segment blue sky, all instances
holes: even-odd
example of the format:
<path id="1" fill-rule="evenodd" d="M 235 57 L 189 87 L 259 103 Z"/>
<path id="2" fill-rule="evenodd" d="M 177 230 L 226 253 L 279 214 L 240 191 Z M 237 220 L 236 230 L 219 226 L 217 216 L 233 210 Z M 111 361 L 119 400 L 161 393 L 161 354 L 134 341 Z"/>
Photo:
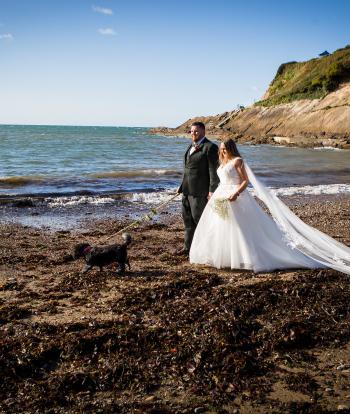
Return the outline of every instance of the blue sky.
<path id="1" fill-rule="evenodd" d="M 296 0 L 292 2 L 245 0 L 188 1 L 126 0 L 0 0 L 0 123 L 31 124 L 142 126 L 176 126 L 191 117 L 221 113 L 235 108 L 238 104 L 249 105 L 262 96 L 281 63 L 293 60 L 302 61 L 315 57 L 326 49 L 331 52 L 350 43 L 350 1 Z"/>

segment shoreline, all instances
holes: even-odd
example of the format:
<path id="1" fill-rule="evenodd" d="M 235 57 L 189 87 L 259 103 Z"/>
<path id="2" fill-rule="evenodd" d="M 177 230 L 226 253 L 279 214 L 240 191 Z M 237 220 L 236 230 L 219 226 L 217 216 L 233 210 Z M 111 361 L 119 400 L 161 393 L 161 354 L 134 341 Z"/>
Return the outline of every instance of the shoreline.
<path id="1" fill-rule="evenodd" d="M 179 214 L 165 214 L 158 223 L 146 223 L 130 232 L 134 240 L 129 249 L 131 268 L 124 276 L 117 276 L 113 266 L 80 274 L 84 262 L 71 260 L 74 244 L 86 241 L 99 245 L 131 221 L 89 217 L 77 230 L 52 231 L 14 224 L 0 224 L 0 331 L 3 345 L 0 353 L 3 381 L 0 387 L 0 409 L 6 412 L 87 412 L 92 411 L 130 413 L 186 413 L 201 412 L 209 414 L 220 412 L 250 414 L 301 412 L 308 413 L 323 413 L 350 408 L 350 387 L 349 382 L 350 340 L 349 277 L 333 270 L 290 270 L 259 273 L 190 265 L 186 258 L 173 254 L 183 244 L 183 225 Z M 320 197 L 315 198 L 289 197 L 288 204 L 301 219 L 340 241 L 350 245 L 350 197 Z M 120 242 L 120 238 L 112 238 L 109 242 Z"/>
<path id="2" fill-rule="evenodd" d="M 170 199 L 175 193 L 170 192 L 165 193 L 149 192 L 138 196 L 132 201 L 128 199 L 123 199 L 118 196 L 100 197 L 82 198 L 72 202 L 68 199 L 61 203 L 56 200 L 53 204 L 40 202 L 40 197 L 34 203 L 31 197 L 22 197 L 7 200 L 4 204 L 0 202 L 0 212 L 2 216 L 0 224 L 16 224 L 54 232 L 77 229 L 95 221 L 112 220 L 117 220 L 125 222 L 141 219 L 159 205 Z M 318 194 L 296 194 L 289 195 L 279 195 L 277 196 L 292 209 L 314 204 L 323 205 L 338 203 L 343 204 L 350 203 L 350 193 Z M 168 204 L 165 210 L 153 217 L 155 223 L 166 223 L 172 216 L 181 216 L 181 195 Z"/>

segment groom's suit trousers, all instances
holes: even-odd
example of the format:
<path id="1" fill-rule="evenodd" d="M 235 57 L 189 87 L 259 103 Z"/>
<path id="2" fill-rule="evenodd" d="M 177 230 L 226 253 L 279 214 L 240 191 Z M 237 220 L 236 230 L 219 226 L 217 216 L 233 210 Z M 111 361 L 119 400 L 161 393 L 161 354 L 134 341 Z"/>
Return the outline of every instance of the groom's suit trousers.
<path id="1" fill-rule="evenodd" d="M 199 196 L 183 195 L 182 200 L 182 213 L 185 229 L 184 248 L 189 251 L 190 249 L 195 230 L 204 209 L 208 201 L 206 196 Z"/>

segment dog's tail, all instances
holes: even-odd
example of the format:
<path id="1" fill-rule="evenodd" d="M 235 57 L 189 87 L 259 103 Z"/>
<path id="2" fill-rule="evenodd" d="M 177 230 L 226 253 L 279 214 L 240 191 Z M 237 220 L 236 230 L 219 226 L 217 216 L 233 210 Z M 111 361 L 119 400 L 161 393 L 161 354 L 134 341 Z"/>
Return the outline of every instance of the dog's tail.
<path id="1" fill-rule="evenodd" d="M 124 239 L 124 243 L 127 247 L 132 241 L 132 238 L 130 234 L 126 233 L 123 233 L 122 236 L 123 241 Z"/>

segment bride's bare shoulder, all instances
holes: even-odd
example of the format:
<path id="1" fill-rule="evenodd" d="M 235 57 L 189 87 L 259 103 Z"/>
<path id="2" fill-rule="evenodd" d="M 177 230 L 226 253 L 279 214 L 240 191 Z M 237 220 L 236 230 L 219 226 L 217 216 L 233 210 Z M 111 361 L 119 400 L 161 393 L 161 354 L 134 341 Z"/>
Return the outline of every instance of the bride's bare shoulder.
<path id="1" fill-rule="evenodd" d="M 235 157 L 232 161 L 233 165 L 236 167 L 238 167 L 243 165 L 243 159 L 240 157 Z"/>

